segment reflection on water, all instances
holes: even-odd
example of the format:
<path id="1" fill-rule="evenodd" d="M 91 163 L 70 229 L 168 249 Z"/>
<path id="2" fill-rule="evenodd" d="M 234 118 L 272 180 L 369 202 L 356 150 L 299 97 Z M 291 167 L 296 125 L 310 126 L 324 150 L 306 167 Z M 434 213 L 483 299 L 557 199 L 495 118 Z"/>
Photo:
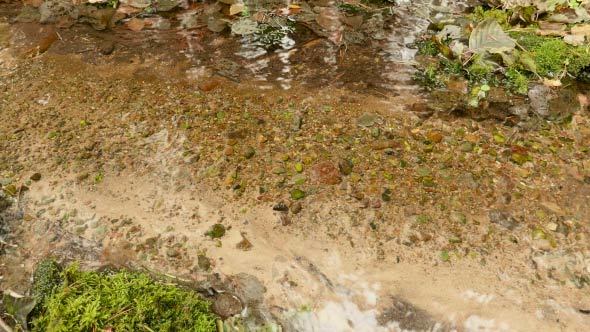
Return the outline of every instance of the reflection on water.
<path id="1" fill-rule="evenodd" d="M 213 74 L 232 78 L 238 81 L 250 81 L 263 90 L 276 85 L 289 90 L 294 82 L 312 86 L 350 86 L 388 91 L 418 90 L 412 81 L 414 58 L 417 51 L 413 46 L 416 38 L 426 30 L 433 16 L 442 10 L 458 12 L 462 9 L 460 1 L 415 0 L 397 0 L 393 3 L 386 0 L 339 2 L 327 0 L 316 0 L 294 4 L 290 1 L 247 1 L 243 3 L 232 0 L 223 0 L 231 5 L 220 3 L 207 3 L 196 5 L 196 9 L 178 14 L 178 32 L 186 41 L 185 54 L 195 66 L 187 72 L 193 77 L 206 76 L 208 67 Z M 239 14 L 227 15 L 228 10 Z"/>

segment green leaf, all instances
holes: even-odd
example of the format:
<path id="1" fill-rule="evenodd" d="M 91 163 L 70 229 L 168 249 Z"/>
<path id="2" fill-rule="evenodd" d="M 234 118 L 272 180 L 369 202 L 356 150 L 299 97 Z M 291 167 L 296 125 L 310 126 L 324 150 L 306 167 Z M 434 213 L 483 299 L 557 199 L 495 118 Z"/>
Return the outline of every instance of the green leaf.
<path id="1" fill-rule="evenodd" d="M 519 56 L 518 61 L 525 69 L 531 72 L 536 73 L 537 71 L 537 65 L 536 63 L 530 54 L 530 53 L 526 52 L 522 52 Z"/>
<path id="2" fill-rule="evenodd" d="M 502 28 L 495 19 L 486 19 L 479 24 L 472 32 L 469 39 L 469 48 L 476 53 L 482 53 L 487 52 L 496 54 L 504 52 L 509 52 L 513 50 L 516 45 L 515 41 L 508 36 L 502 29 Z"/>
<path id="3" fill-rule="evenodd" d="M 23 327 L 25 331 L 28 329 L 27 322 L 27 317 L 32 311 L 35 307 L 37 303 L 35 298 L 31 297 L 21 296 L 17 294 L 12 294 L 8 292 L 3 294 L 3 302 L 7 312 L 14 317 L 19 324 Z"/>

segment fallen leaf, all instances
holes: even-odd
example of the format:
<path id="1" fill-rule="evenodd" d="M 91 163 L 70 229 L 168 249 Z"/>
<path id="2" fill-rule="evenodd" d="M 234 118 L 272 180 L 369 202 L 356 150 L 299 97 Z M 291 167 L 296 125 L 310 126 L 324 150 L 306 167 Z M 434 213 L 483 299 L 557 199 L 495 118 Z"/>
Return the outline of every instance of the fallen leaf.
<path id="1" fill-rule="evenodd" d="M 558 30 L 544 30 L 538 29 L 536 32 L 537 35 L 544 36 L 556 36 L 561 37 L 566 35 L 567 33 L 566 31 Z"/>
<path id="2" fill-rule="evenodd" d="M 539 23 L 538 21 L 539 29 L 542 30 L 546 30 L 561 31 L 565 31 L 567 27 L 566 24 L 553 22 L 540 21 Z"/>
<path id="3" fill-rule="evenodd" d="M 235 3 L 237 4 L 232 4 L 229 9 L 229 15 L 232 16 L 241 13 L 245 10 L 245 5 L 242 3 Z"/>
<path id="4" fill-rule="evenodd" d="M 199 83 L 198 84 L 199 89 L 203 90 L 201 91 L 207 92 L 215 89 L 221 85 L 221 81 L 218 79 L 214 78 L 210 78 L 208 79 L 203 81 Z"/>
<path id="5" fill-rule="evenodd" d="M 476 53 L 481 53 L 486 51 L 492 53 L 508 52 L 514 49 L 516 45 L 515 41 L 510 38 L 502 29 L 501 27 L 495 19 L 486 19 L 479 24 L 472 32 L 469 39 L 469 48 Z"/>
<path id="6" fill-rule="evenodd" d="M 543 78 L 543 85 L 544 85 L 548 87 L 559 87 L 563 84 L 562 83 L 559 79 L 553 79 Z"/>

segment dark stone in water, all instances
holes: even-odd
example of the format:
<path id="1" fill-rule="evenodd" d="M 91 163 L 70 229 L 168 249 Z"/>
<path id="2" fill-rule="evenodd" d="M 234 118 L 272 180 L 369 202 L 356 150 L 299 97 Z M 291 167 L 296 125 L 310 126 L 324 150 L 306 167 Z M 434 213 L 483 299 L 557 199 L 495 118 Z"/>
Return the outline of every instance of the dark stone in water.
<path id="1" fill-rule="evenodd" d="M 229 293 L 225 292 L 217 295 L 213 303 L 212 310 L 223 319 L 225 319 L 235 315 L 242 311 L 242 304 L 240 300 L 235 296 Z"/>
<path id="2" fill-rule="evenodd" d="M 280 202 L 273 206 L 273 210 L 275 211 L 279 211 L 286 212 L 290 209 L 289 208 L 284 202 Z"/>
<path id="3" fill-rule="evenodd" d="M 99 50 L 100 54 L 105 55 L 111 55 L 115 48 L 115 45 L 113 41 L 103 41 L 99 46 Z"/>
<path id="4" fill-rule="evenodd" d="M 513 230 L 518 224 L 518 222 L 513 218 L 511 214 L 507 212 L 499 210 L 491 210 L 488 215 L 490 222 L 493 223 L 500 225 L 508 229 L 509 230 Z"/>

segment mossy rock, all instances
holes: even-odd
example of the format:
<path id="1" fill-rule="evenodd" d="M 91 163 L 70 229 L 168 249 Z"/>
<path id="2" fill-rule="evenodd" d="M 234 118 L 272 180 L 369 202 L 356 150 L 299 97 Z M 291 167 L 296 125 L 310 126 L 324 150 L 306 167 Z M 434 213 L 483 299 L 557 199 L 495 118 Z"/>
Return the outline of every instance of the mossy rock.
<path id="1" fill-rule="evenodd" d="M 224 236 L 226 231 L 225 225 L 217 223 L 219 224 L 214 224 L 206 233 L 206 235 L 214 239 L 220 238 Z"/>
<path id="2" fill-rule="evenodd" d="M 33 280 L 32 295 L 37 299 L 38 303 L 42 303 L 47 297 L 51 296 L 53 292 L 62 282 L 61 274 L 62 270 L 58 263 L 51 259 L 47 259 L 38 263 L 33 274 Z"/>

